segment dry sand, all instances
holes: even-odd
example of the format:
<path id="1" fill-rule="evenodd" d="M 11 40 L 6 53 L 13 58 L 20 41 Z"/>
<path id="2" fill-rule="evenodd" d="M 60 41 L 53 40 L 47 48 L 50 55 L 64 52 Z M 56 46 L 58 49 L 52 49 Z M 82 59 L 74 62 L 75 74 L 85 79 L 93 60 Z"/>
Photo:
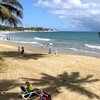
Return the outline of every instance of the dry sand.
<path id="1" fill-rule="evenodd" d="M 0 100 L 21 100 L 19 99 L 18 99 L 17 95 L 20 91 L 19 86 L 25 83 L 27 80 L 31 82 L 35 88 L 37 88 L 45 90 L 49 92 L 52 96 L 53 100 L 99 100 L 100 98 L 100 80 L 99 82 L 100 76 L 100 59 L 98 58 L 85 56 L 73 55 L 65 54 L 61 54 L 53 55 L 55 54 L 48 55 L 46 51 L 44 50 L 39 50 L 39 49 L 27 46 L 24 45 L 25 49 L 25 53 L 23 56 L 18 54 L 17 53 L 17 48 L 18 46 L 22 46 L 21 44 L 17 44 L 3 41 L 0 41 L 0 53 L 3 57 L 7 65 L 7 66 L 4 72 L 2 73 L 0 73 Z M 56 91 L 59 90 L 58 92 Z"/>

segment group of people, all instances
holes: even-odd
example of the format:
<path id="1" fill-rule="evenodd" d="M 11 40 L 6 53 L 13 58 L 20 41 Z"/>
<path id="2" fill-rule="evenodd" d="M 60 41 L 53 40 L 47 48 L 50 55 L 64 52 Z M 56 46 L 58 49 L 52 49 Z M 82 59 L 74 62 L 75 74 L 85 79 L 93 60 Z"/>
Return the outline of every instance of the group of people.
<path id="1" fill-rule="evenodd" d="M 24 54 L 24 47 L 18 47 L 18 53 L 20 54 Z M 52 52 L 52 45 L 49 45 L 48 48 L 48 54 L 51 54 Z M 55 56 L 57 53 L 57 49 L 55 47 Z M 41 48 L 43 48 L 43 45 L 41 45 Z"/>
<path id="2" fill-rule="evenodd" d="M 4 37 L 3 36 L 3 40 L 10 40 L 10 38 L 6 37 L 8 38 Z"/>
<path id="3" fill-rule="evenodd" d="M 9 40 L 11 39 L 7 37 L 7 40 Z"/>
<path id="4" fill-rule="evenodd" d="M 24 54 L 24 47 L 18 47 L 18 53 L 20 54 Z"/>
<path id="5" fill-rule="evenodd" d="M 50 44 L 43 46 L 45 45 L 41 44 L 41 48 L 48 47 L 48 54 L 51 54 L 52 52 L 52 47 L 53 43 L 48 43 Z M 55 47 L 55 56 L 57 53 L 57 49 Z"/>
<path id="6" fill-rule="evenodd" d="M 48 50 L 48 54 L 51 54 L 52 52 L 52 46 L 49 46 Z M 54 54 L 57 55 L 57 49 L 55 47 Z"/>

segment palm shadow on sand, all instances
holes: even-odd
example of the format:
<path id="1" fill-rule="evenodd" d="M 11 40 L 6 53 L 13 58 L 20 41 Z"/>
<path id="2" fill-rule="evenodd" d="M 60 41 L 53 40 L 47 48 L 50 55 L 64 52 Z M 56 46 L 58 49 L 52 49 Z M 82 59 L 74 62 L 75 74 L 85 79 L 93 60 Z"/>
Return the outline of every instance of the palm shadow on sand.
<path id="1" fill-rule="evenodd" d="M 45 88 L 41 88 L 44 90 L 48 92 L 53 96 L 55 96 L 64 91 L 61 91 L 61 87 L 65 87 L 66 89 L 71 91 L 74 92 L 78 93 L 78 94 L 86 96 L 90 98 L 91 99 L 95 98 L 100 99 L 100 97 L 98 95 L 87 89 L 85 89 L 87 88 L 82 86 L 85 84 L 92 84 L 93 82 L 97 82 L 100 80 L 98 79 L 93 79 L 93 75 L 88 75 L 85 77 L 80 77 L 80 76 L 79 72 L 73 72 L 70 74 L 69 74 L 65 72 L 62 74 L 60 74 L 55 77 L 44 73 L 42 73 L 42 77 L 41 79 L 21 78 L 25 81 L 30 80 L 28 81 L 33 81 L 33 83 L 32 83 L 34 87 L 43 86 L 48 86 Z M 6 92 L 6 91 L 13 89 L 20 86 L 20 85 L 24 85 L 23 84 L 16 82 L 18 81 L 12 80 L 4 80 L 0 81 L 0 82 L 0 100 L 22 100 L 17 97 L 18 93 L 16 90 L 16 93 L 14 92 L 15 93 L 11 92 Z M 55 91 L 55 87 L 59 88 L 59 90 L 57 91 Z M 4 92 L 6 93 L 2 94 L 1 94 L 3 92 Z"/>
<path id="2" fill-rule="evenodd" d="M 75 92 L 81 95 L 84 95 L 91 99 L 95 98 L 100 99 L 100 97 L 91 91 L 87 89 L 84 87 L 83 86 L 83 85 L 88 83 L 91 84 L 94 82 L 98 82 L 100 80 L 98 79 L 93 79 L 93 75 L 87 75 L 86 77 L 82 77 L 81 79 L 79 72 L 73 72 L 70 74 L 69 74 L 65 72 L 62 74 L 61 74 L 56 77 L 54 77 L 50 75 L 43 73 L 42 74 L 42 78 L 40 79 L 33 79 L 21 78 L 25 80 L 33 81 L 33 85 L 38 87 L 39 86 L 46 86 L 48 87 L 42 89 L 48 92 L 53 96 L 55 96 L 63 91 L 58 91 L 61 90 L 61 87 L 65 87 L 66 89 L 71 91 L 74 92 Z M 56 92 L 55 89 L 57 88 L 59 88 Z"/>
<path id="3" fill-rule="evenodd" d="M 14 88 L 19 86 L 23 84 L 20 84 L 18 83 L 14 80 L 4 80 L 0 81 L 0 100 L 17 100 L 18 98 L 18 93 L 16 92 L 17 93 L 10 92 L 6 92 L 9 90 L 14 89 Z"/>
<path id="4" fill-rule="evenodd" d="M 18 94 L 21 92 L 20 87 L 21 85 L 25 85 L 25 84 L 19 83 L 16 81 L 15 80 L 2 80 L 2 81 L 0 81 L 0 100 L 23 100 L 23 98 L 20 97 L 18 97 Z M 18 90 L 14 92 L 10 92 L 10 90 L 11 90 L 17 87 L 18 88 L 19 87 L 19 91 Z M 29 98 L 28 100 L 39 100 L 39 98 L 38 97 L 33 98 L 33 97 Z M 9 92 L 8 92 L 9 91 Z"/>
<path id="5" fill-rule="evenodd" d="M 22 59 L 26 60 L 31 59 L 37 60 L 38 59 L 46 56 L 46 54 L 40 53 L 26 53 L 22 55 L 21 54 L 17 54 L 19 53 L 15 51 L 9 51 L 5 52 L 0 52 L 0 54 L 4 57 L 11 57 L 17 59 Z"/>

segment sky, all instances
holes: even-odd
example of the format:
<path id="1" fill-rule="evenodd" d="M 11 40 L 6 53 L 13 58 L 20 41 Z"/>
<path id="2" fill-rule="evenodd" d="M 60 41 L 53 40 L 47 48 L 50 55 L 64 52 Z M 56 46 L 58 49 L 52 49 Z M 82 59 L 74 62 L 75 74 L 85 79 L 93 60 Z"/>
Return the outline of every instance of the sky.
<path id="1" fill-rule="evenodd" d="M 24 15 L 22 22 L 24 27 L 34 27 L 32 26 L 38 27 L 42 27 L 55 29 L 63 31 L 100 31 L 100 0 L 19 0 L 23 6 L 24 10 L 23 9 Z"/>

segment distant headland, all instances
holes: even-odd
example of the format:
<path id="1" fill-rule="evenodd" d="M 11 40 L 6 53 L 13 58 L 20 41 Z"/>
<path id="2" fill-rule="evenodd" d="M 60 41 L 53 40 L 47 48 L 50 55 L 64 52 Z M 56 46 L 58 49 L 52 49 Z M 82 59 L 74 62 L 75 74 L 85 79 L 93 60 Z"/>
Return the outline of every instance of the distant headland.
<path id="1" fill-rule="evenodd" d="M 13 31 L 26 32 L 51 32 L 56 31 L 56 30 L 48 28 L 38 27 L 16 27 L 4 26 L 0 26 L 0 31 Z"/>

